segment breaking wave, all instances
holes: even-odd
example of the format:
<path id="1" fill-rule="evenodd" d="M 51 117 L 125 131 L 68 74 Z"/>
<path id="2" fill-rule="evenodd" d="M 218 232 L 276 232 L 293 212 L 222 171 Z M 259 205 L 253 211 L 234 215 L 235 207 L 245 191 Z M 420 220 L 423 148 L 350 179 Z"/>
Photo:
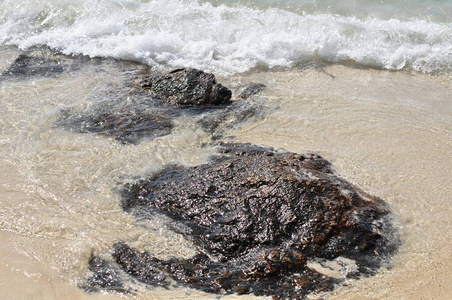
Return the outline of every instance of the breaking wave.
<path id="1" fill-rule="evenodd" d="M 190 0 L 155 0 L 151 1 L 121 0 L 112 1 L 102 0 L 55 0 L 25 1 L 5 0 L 0 3 L 0 45 L 14 45 L 24 49 L 38 45 L 44 45 L 67 54 L 81 54 L 93 57 L 111 57 L 139 61 L 153 66 L 162 64 L 172 67 L 193 67 L 225 74 L 244 72 L 256 67 L 289 67 L 315 60 L 320 60 L 335 63 L 350 63 L 392 70 L 410 69 L 423 72 L 452 71 L 452 23 L 434 21 L 426 19 L 397 19 L 323 13 L 297 12 L 275 7 L 261 8 L 242 5 L 230 5 Z"/>

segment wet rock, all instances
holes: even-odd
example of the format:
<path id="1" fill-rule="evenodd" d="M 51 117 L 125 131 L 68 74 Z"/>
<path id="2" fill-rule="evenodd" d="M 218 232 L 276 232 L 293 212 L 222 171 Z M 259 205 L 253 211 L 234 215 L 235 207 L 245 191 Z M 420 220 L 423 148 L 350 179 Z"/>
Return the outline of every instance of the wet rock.
<path id="1" fill-rule="evenodd" d="M 113 138 L 124 144 L 136 144 L 145 139 L 151 139 L 171 134 L 174 127 L 173 119 L 181 114 L 173 108 L 160 106 L 158 102 L 148 94 L 141 91 L 135 86 L 135 79 L 148 71 L 145 67 L 135 63 L 109 59 L 98 60 L 83 57 L 78 59 L 80 66 L 90 66 L 93 70 L 94 76 L 100 76 L 104 73 L 115 71 L 122 80 L 119 84 L 112 84 L 104 83 L 98 85 L 98 89 L 92 91 L 87 99 L 89 106 L 82 102 L 78 103 L 82 108 L 73 107 L 61 110 L 61 115 L 53 125 L 73 132 L 97 134 Z"/>
<path id="2" fill-rule="evenodd" d="M 59 60 L 46 57 L 41 57 L 31 56 L 27 54 L 20 54 L 14 62 L 1 76 L 1 78 L 9 78 L 13 77 L 18 78 L 34 77 L 39 76 L 46 77 L 59 75 L 64 72 L 64 67 Z"/>
<path id="3" fill-rule="evenodd" d="M 238 98 L 245 99 L 247 99 L 263 91 L 266 87 L 264 84 L 256 83 L 251 83 L 247 85 L 238 96 Z"/>
<path id="4" fill-rule="evenodd" d="M 165 75 L 156 76 L 142 75 L 142 70 L 133 65 L 122 67 L 129 77 L 123 86 L 112 87 L 105 95 L 97 95 L 96 104 L 84 111 L 66 110 L 55 124 L 56 127 L 62 127 L 74 132 L 99 134 L 111 137 L 125 144 L 136 144 L 145 138 L 150 139 L 171 134 L 174 126 L 174 119 L 182 116 L 191 118 L 188 122 L 193 122 L 212 135 L 213 139 L 218 139 L 223 133 L 244 122 L 263 111 L 262 101 L 230 101 L 231 91 L 216 83 L 214 75 L 193 69 L 186 69 L 176 70 Z M 108 66 L 108 61 L 98 63 Z M 140 82 L 140 86 L 136 86 L 136 82 Z"/>
<path id="5" fill-rule="evenodd" d="M 160 274 L 161 278 L 170 277 L 178 283 L 199 289 L 208 293 L 227 294 L 233 293 L 242 294 L 254 294 L 260 296 L 272 295 L 276 298 L 285 299 L 302 299 L 308 292 L 330 290 L 337 281 L 305 267 L 305 261 L 301 254 L 293 252 L 282 252 L 278 249 L 269 249 L 260 251 L 254 251 L 243 257 L 225 262 L 215 262 L 205 254 L 201 253 L 189 259 L 178 259 L 160 260 L 153 257 L 148 253 L 131 248 L 126 243 L 116 243 L 114 247 L 113 255 L 118 263 L 124 270 L 128 270 L 133 277 L 152 286 L 157 286 L 161 283 L 155 281 L 152 276 Z M 132 266 L 128 261 L 140 262 Z M 125 255 L 129 260 L 122 260 Z M 153 279 L 148 280 L 149 276 Z"/>
<path id="6" fill-rule="evenodd" d="M 158 260 L 152 257 L 146 253 L 138 256 L 133 250 L 123 243 L 117 243 L 114 247 L 113 257 L 119 265 L 124 271 L 138 280 L 144 283 L 155 286 L 168 286 L 169 284 L 168 280 L 166 275 L 162 274 L 158 268 L 154 266 Z"/>
<path id="7" fill-rule="evenodd" d="M 141 83 L 142 87 L 152 93 L 163 102 L 167 103 L 183 105 L 217 105 L 224 104 L 229 102 L 232 94 L 230 90 L 217 83 L 213 74 L 207 73 L 200 70 L 188 68 L 178 69 L 163 75 L 146 77 Z"/>
<path id="8" fill-rule="evenodd" d="M 35 46 L 21 53 L 10 66 L 9 68 L 0 75 L 0 81 L 5 80 L 25 80 L 46 77 L 56 78 L 64 73 L 70 73 L 78 71 L 86 66 L 97 66 L 96 72 L 102 72 L 102 66 L 108 66 L 123 70 L 130 69 L 133 65 L 136 69 L 140 66 L 136 63 L 112 59 L 98 58 L 91 58 L 83 55 L 73 56 L 65 55 L 49 48 L 44 46 Z"/>
<path id="9" fill-rule="evenodd" d="M 212 134 L 214 139 L 221 137 L 224 132 L 245 121 L 258 112 L 261 106 L 250 102 L 245 104 L 238 101 L 231 102 L 231 91 L 216 82 L 214 75 L 195 69 L 179 69 L 163 75 L 149 75 L 149 69 L 145 66 L 130 62 L 111 59 L 90 58 L 85 56 L 67 56 L 45 47 L 34 47 L 21 54 L 9 68 L 0 75 L 0 81 L 9 79 L 16 80 L 24 80 L 40 77 L 58 76 L 66 72 L 75 73 L 86 66 L 90 66 L 94 76 L 113 70 L 124 76 L 123 85 L 111 86 L 105 94 L 96 90 L 87 100 L 91 102 L 87 109 L 67 108 L 61 110 L 61 115 L 54 124 L 54 127 L 60 127 L 74 132 L 98 134 L 111 137 L 124 144 L 136 144 L 145 139 L 151 139 L 171 134 L 174 127 L 174 119 L 183 116 L 192 116 L 193 123 L 197 122 L 206 131 Z"/>
<path id="10" fill-rule="evenodd" d="M 148 107 L 141 105 L 136 105 L 131 107 L 130 106 L 120 109 L 115 108 L 111 109 L 102 109 L 99 111 L 81 115 L 68 113 L 57 122 L 54 126 L 62 126 L 72 131 L 83 133 L 93 133 L 100 134 L 111 137 L 124 144 L 135 144 L 139 142 L 144 138 L 153 138 L 171 134 L 173 127 L 171 117 L 163 112 L 153 110 Z"/>
<path id="11" fill-rule="evenodd" d="M 261 99 L 251 99 L 247 101 L 235 100 L 237 101 L 232 101 L 230 105 L 224 106 L 218 109 L 211 109 L 210 111 L 206 111 L 197 123 L 207 132 L 211 134 L 214 141 L 224 137 L 224 135 L 239 127 L 246 122 L 260 119 L 267 110 L 265 103 L 265 99 L 259 98 Z"/>
<path id="12" fill-rule="evenodd" d="M 164 214 L 191 229 L 189 237 L 203 252 L 191 259 L 158 260 L 148 253 L 131 248 L 123 243 L 116 243 L 114 253 L 115 260 L 125 272 L 144 282 L 153 282 L 153 276 L 168 276 L 180 283 L 209 292 L 218 293 L 252 293 L 256 295 L 272 295 L 276 298 L 287 299 L 302 299 L 308 292 L 331 289 L 338 280 L 319 273 L 307 266 L 307 259 L 319 259 L 330 260 L 341 256 L 355 261 L 358 267 L 358 273 L 372 273 L 388 255 L 395 251 L 396 243 L 392 238 L 387 206 L 381 199 L 371 196 L 334 174 L 328 161 L 315 154 L 305 155 L 241 144 L 222 145 L 220 155 L 207 164 L 193 167 L 172 166 L 146 180 L 126 186 L 122 193 L 122 209 L 141 215 L 157 212 Z M 128 259 L 123 259 L 126 252 Z"/>
<path id="13" fill-rule="evenodd" d="M 101 258 L 96 256 L 92 256 L 87 264 L 89 265 L 88 269 L 92 272 L 92 276 L 88 278 L 85 284 L 80 287 L 89 292 L 96 292 L 102 290 L 114 291 L 116 292 L 127 293 L 130 291 L 124 287 L 122 277 L 123 271 L 116 266 Z"/>

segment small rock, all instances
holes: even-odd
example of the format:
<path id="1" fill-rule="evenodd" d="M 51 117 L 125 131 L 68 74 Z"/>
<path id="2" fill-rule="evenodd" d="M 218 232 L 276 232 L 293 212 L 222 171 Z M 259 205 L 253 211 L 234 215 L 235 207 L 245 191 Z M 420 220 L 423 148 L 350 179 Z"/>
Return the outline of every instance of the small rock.
<path id="1" fill-rule="evenodd" d="M 163 102 L 167 103 L 183 105 L 218 105 L 227 103 L 230 101 L 232 93 L 229 89 L 217 83 L 213 74 L 207 73 L 196 69 L 188 68 L 173 70 L 175 71 L 159 76 L 150 76 L 145 78 L 141 83 L 142 87 L 152 93 Z"/>

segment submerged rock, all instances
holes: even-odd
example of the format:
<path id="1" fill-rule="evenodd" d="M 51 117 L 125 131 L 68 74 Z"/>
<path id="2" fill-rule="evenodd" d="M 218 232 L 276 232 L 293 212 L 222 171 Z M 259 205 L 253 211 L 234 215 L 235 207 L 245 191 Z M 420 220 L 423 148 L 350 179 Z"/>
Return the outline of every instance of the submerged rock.
<path id="1" fill-rule="evenodd" d="M 46 77 L 53 78 L 60 76 L 66 72 L 70 72 L 78 70 L 88 63 L 97 60 L 103 60 L 101 59 L 93 59 L 83 56 L 68 56 L 44 46 L 35 46 L 21 52 L 7 70 L 6 70 L 0 74 L 0 82 L 3 80 L 26 80 Z"/>
<path id="2" fill-rule="evenodd" d="M 211 134 L 213 140 L 217 140 L 223 137 L 225 133 L 226 133 L 233 129 L 238 127 L 248 121 L 253 121 L 262 117 L 267 110 L 265 103 L 265 99 L 259 98 L 261 99 L 254 99 L 246 101 L 239 101 L 241 100 L 234 101 L 229 105 L 216 109 L 211 109 L 210 111 L 206 111 L 197 123 L 206 132 Z"/>
<path id="3" fill-rule="evenodd" d="M 146 216 L 152 211 L 165 214 L 175 221 L 185 224 L 191 231 L 189 238 L 200 248 L 202 253 L 190 259 L 178 259 L 160 260 L 147 253 L 132 248 L 121 242 L 115 245 L 113 257 L 124 271 L 138 280 L 150 284 L 160 284 L 167 276 L 185 285 L 212 293 L 252 293 L 256 295 L 272 295 L 276 298 L 287 299 L 301 299 L 312 291 L 331 289 L 338 280 L 322 274 L 308 267 L 307 260 L 329 260 L 341 256 L 355 261 L 358 266 L 357 274 L 373 272 L 395 248 L 395 242 L 390 239 L 391 225 L 388 219 L 389 210 L 381 199 L 371 196 L 334 174 L 328 161 L 315 154 L 305 155 L 240 144 L 222 146 L 222 154 L 210 163 L 193 167 L 172 166 L 147 179 L 127 186 L 123 191 L 122 209 Z"/>
<path id="4" fill-rule="evenodd" d="M 238 96 L 238 98 L 244 99 L 248 99 L 248 98 L 257 94 L 263 91 L 266 87 L 264 84 L 258 83 L 251 83 L 247 85 Z"/>
<path id="5" fill-rule="evenodd" d="M 121 109 L 116 108 L 110 109 L 103 109 L 82 115 L 76 115 L 67 114 L 60 119 L 55 126 L 62 126 L 74 131 L 82 133 L 96 133 L 111 137 L 124 144 L 136 144 L 144 138 L 154 138 L 170 134 L 174 126 L 171 119 L 171 115 L 168 115 L 161 111 L 152 110 L 142 105 L 138 104 L 132 107 L 128 106 Z"/>
<path id="6" fill-rule="evenodd" d="M 84 111 L 66 110 L 55 124 L 75 132 L 100 134 L 114 138 L 124 144 L 136 144 L 145 138 L 154 138 L 171 134 L 174 127 L 174 119 L 181 116 L 190 117 L 193 122 L 216 138 L 220 137 L 226 130 L 244 122 L 263 110 L 262 104 L 257 101 L 230 101 L 231 95 L 230 90 L 216 83 L 214 75 L 193 69 L 179 69 L 164 75 L 155 76 L 143 75 L 141 70 L 136 71 L 136 66 L 131 64 L 129 67 L 137 78 L 131 78 L 124 86 L 109 90 L 107 95 L 99 95 L 95 105 Z M 135 84 L 140 81 L 140 88 Z"/>
<path id="7" fill-rule="evenodd" d="M 183 105 L 218 105 L 227 103 L 230 101 L 232 93 L 229 89 L 217 83 L 214 75 L 203 71 L 191 68 L 184 68 L 175 70 L 166 74 L 158 76 L 148 76 L 141 82 L 141 86 L 152 93 L 163 102 L 167 103 Z"/>
<path id="8" fill-rule="evenodd" d="M 6 71 L 2 73 L 0 77 L 0 81 L 3 79 L 16 78 L 21 79 L 33 77 L 45 77 L 61 75 L 64 71 L 65 67 L 58 59 L 51 58 L 38 56 L 32 56 L 28 54 L 20 54 L 16 59 L 10 67 Z"/>
<path id="9" fill-rule="evenodd" d="M 88 263 L 88 268 L 92 273 L 93 275 L 87 279 L 86 284 L 80 287 L 89 292 L 96 292 L 101 290 L 105 290 L 124 293 L 128 293 L 129 292 L 122 281 L 123 271 L 116 266 L 113 265 L 104 259 L 96 256 L 92 256 Z"/>

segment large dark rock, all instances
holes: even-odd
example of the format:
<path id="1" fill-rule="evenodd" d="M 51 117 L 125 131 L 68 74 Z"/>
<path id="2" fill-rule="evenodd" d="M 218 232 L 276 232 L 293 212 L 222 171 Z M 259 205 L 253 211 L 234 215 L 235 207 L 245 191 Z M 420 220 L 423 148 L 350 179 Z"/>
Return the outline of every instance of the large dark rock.
<path id="1" fill-rule="evenodd" d="M 150 76 L 146 78 L 141 82 L 141 86 L 151 92 L 163 102 L 167 103 L 183 105 L 217 105 L 224 104 L 230 101 L 232 93 L 229 89 L 217 83 L 214 75 L 203 71 L 191 68 L 186 68 L 175 70 L 166 74 L 157 76 Z"/>
<path id="2" fill-rule="evenodd" d="M 330 289 L 337 281 L 308 267 L 306 262 L 313 259 L 322 260 L 344 257 L 355 260 L 359 273 L 368 273 L 377 268 L 383 259 L 395 249 L 395 242 L 390 240 L 391 225 L 388 220 L 388 208 L 381 199 L 371 196 L 334 174 L 329 162 L 317 155 L 303 155 L 246 145 L 235 144 L 221 147 L 222 154 L 210 163 L 193 167 L 172 166 L 146 180 L 127 186 L 122 193 L 124 210 L 143 215 L 153 212 L 163 213 L 177 222 L 181 222 L 191 229 L 189 238 L 202 249 L 202 253 L 188 260 L 179 259 L 159 260 L 146 252 L 141 252 L 122 243 L 116 244 L 113 256 L 124 271 L 147 284 L 155 284 L 156 274 L 164 274 L 183 284 L 209 292 L 220 293 L 253 293 L 257 295 L 270 295 L 285 299 L 302 299 L 308 292 Z"/>

